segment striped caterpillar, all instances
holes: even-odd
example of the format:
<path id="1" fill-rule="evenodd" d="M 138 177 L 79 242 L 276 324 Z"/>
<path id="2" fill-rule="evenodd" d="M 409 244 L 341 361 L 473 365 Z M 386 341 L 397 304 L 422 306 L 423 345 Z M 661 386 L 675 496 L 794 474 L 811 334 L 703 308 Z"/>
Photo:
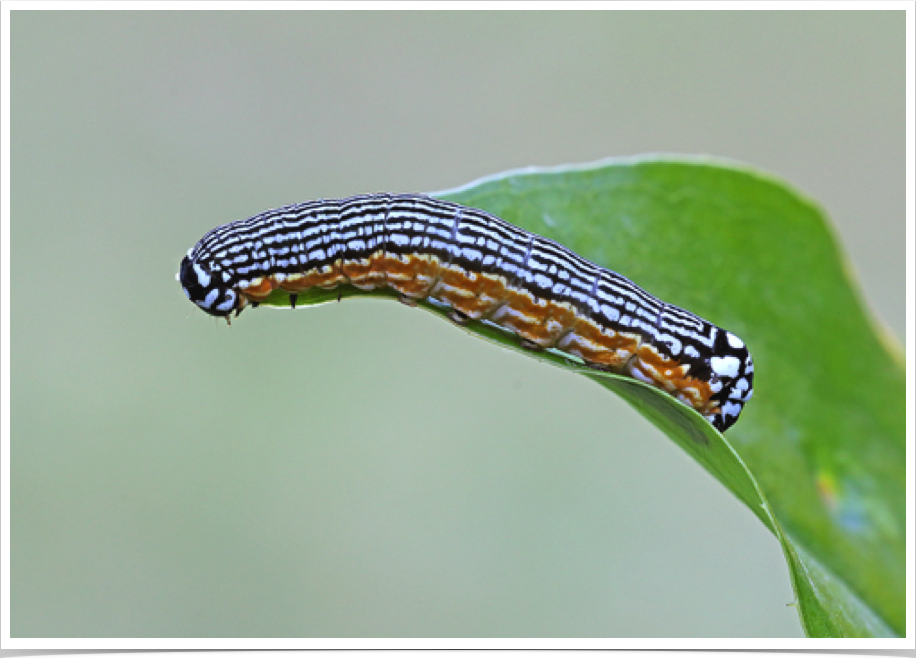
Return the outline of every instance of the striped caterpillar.
<path id="1" fill-rule="evenodd" d="M 293 308 L 299 293 L 315 286 L 328 289 L 347 283 L 364 290 L 390 286 L 406 304 L 427 298 L 451 307 L 450 317 L 457 322 L 486 320 L 514 332 L 531 349 L 555 348 L 580 358 L 590 367 L 625 374 L 660 388 L 700 413 L 720 432 L 733 425 L 752 394 L 753 362 L 741 338 L 677 307 L 660 301 L 624 277 L 585 260 L 558 243 L 526 231 L 484 211 L 416 194 L 397 195 L 382 193 L 290 205 L 217 227 L 206 234 L 184 257 L 177 276 L 187 297 L 208 314 L 225 318 L 263 300 L 277 287 L 289 293 Z"/>

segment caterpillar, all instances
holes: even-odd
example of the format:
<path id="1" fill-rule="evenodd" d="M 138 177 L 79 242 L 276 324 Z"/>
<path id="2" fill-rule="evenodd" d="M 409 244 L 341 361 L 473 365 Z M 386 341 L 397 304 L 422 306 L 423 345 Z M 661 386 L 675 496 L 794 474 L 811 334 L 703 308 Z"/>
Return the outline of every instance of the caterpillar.
<path id="1" fill-rule="evenodd" d="M 553 348 L 580 358 L 590 367 L 624 374 L 662 389 L 703 415 L 716 429 L 723 432 L 734 424 L 753 393 L 753 361 L 742 339 L 685 310 L 657 299 L 623 276 L 585 260 L 557 242 L 523 230 L 485 211 L 422 195 L 377 193 L 336 200 L 319 200 L 285 206 L 212 229 L 185 255 L 177 275 L 186 296 L 207 314 L 226 318 L 266 299 L 275 288 L 288 292 L 293 308 L 299 293 L 316 286 L 329 290 L 345 283 L 367 291 L 388 286 L 398 292 L 400 300 L 411 305 L 424 298 L 450 307 L 450 318 L 456 322 L 487 321 L 514 332 L 531 349 Z"/>

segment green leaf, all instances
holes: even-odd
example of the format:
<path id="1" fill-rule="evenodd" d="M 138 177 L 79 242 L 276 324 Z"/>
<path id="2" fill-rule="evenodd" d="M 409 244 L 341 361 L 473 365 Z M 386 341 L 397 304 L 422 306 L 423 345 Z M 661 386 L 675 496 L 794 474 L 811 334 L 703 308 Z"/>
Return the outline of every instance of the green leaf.
<path id="1" fill-rule="evenodd" d="M 684 307 L 744 338 L 755 360 L 755 394 L 736 425 L 723 437 L 697 413 L 655 389 L 631 379 L 586 368 L 576 359 L 553 352 L 536 353 L 521 349 L 515 336 L 481 323 L 468 324 L 467 332 L 553 365 L 572 370 L 625 398 L 747 505 L 781 542 L 790 572 L 802 624 L 809 637 L 873 637 L 905 634 L 905 407 L 902 351 L 867 317 L 826 216 L 816 205 L 777 180 L 732 163 L 661 158 L 599 163 L 591 166 L 509 172 L 436 196 L 486 210 L 524 228 L 560 242 L 586 258 L 626 276 L 665 301 Z M 301 306 L 368 294 L 350 288 L 301 294 L 297 303 Z M 277 290 L 267 304 L 288 305 L 288 297 Z M 422 308 L 444 316 L 445 310 L 423 301 Z M 392 291 L 373 291 L 370 295 L 396 297 Z"/>

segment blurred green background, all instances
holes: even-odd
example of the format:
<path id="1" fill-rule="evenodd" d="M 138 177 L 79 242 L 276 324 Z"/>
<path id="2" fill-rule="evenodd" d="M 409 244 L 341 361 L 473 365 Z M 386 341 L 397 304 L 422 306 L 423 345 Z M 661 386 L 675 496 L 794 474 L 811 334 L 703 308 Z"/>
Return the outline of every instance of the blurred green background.
<path id="1" fill-rule="evenodd" d="M 192 308 L 172 277 L 184 252 L 212 226 L 287 203 L 371 191 L 433 191 L 510 168 L 580 162 L 654 151 L 713 154 L 745 161 L 775 173 L 821 202 L 832 216 L 871 309 L 900 338 L 904 330 L 904 12 L 280 13 L 15 12 L 11 20 L 12 148 L 11 632 L 15 636 L 801 636 L 786 568 L 776 539 L 717 482 L 626 404 L 586 380 L 487 345 L 422 312 L 392 302 L 357 300 L 294 312 L 267 310 L 246 313 L 230 328 Z"/>

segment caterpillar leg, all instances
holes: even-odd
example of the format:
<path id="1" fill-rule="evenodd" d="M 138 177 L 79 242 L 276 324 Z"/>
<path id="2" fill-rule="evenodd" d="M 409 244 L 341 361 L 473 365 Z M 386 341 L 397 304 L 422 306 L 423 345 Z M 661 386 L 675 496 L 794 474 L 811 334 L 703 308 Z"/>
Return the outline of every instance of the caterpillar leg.
<path id="1" fill-rule="evenodd" d="M 451 321 L 460 326 L 464 326 L 471 320 L 468 316 L 461 312 L 453 309 L 449 312 L 447 316 Z"/>
<path id="2" fill-rule="evenodd" d="M 397 301 L 406 306 L 413 308 L 417 308 L 417 301 L 414 299 L 404 294 L 400 294 L 397 299 Z"/>

